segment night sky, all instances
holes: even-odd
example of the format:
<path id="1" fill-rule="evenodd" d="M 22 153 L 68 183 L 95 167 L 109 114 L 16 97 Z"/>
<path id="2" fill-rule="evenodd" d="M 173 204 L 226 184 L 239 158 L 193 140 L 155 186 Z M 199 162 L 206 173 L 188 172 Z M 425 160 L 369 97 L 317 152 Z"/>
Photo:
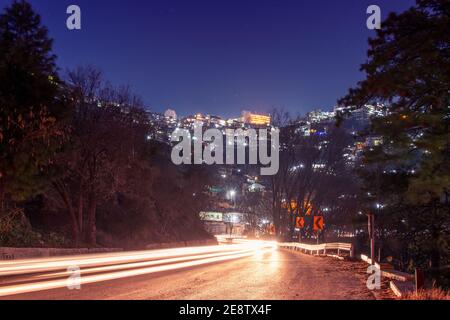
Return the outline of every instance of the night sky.
<path id="1" fill-rule="evenodd" d="M 274 106 L 287 108 L 293 115 L 303 114 L 314 108 L 331 109 L 338 99 L 364 75 L 359 72 L 359 66 L 366 58 L 367 38 L 375 34 L 366 28 L 366 8 L 371 4 L 380 5 L 384 19 L 390 11 L 402 11 L 413 5 L 414 0 L 283 0 L 276 1 L 254 0 L 112 0 L 30 0 L 36 11 L 41 14 L 55 41 L 54 50 L 58 57 L 58 65 L 63 70 L 80 65 L 91 64 L 100 67 L 108 80 L 115 84 L 129 84 L 154 111 L 162 111 L 173 107 L 181 116 L 199 112 L 229 116 L 240 115 L 241 110 L 268 111 Z M 69 31 L 66 27 L 66 7 L 71 4 L 78 4 L 82 11 L 82 31 Z M 0 9 L 11 2 L 0 0 Z"/>

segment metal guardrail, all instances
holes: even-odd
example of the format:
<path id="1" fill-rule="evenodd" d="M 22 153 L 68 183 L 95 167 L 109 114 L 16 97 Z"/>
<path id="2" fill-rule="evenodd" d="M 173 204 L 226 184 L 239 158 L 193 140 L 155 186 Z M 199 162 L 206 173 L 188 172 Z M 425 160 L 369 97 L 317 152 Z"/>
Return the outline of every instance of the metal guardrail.
<path id="1" fill-rule="evenodd" d="M 336 251 L 339 256 L 341 251 L 348 251 L 351 258 L 354 256 L 354 249 L 352 244 L 348 243 L 327 243 L 315 245 L 306 244 L 302 243 L 280 243 L 279 246 L 283 248 L 300 251 L 305 251 L 303 252 L 307 253 L 320 255 L 319 254 L 327 255 L 327 251 Z"/>

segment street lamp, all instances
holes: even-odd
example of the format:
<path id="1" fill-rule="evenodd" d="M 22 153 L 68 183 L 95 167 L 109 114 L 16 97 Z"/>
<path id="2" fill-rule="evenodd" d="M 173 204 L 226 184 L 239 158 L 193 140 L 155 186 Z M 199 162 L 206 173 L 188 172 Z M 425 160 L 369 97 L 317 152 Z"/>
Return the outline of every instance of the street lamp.
<path id="1" fill-rule="evenodd" d="M 236 191 L 234 190 L 230 190 L 228 193 L 229 199 L 233 201 L 233 206 L 235 207 L 236 205 L 235 199 L 236 193 Z"/>
<path id="2" fill-rule="evenodd" d="M 369 213 L 368 215 L 367 213 L 368 221 L 368 230 L 370 242 L 370 248 L 371 264 L 375 264 L 375 225 L 375 217 L 373 213 Z"/>
<path id="3" fill-rule="evenodd" d="M 239 222 L 239 218 L 237 214 L 233 213 L 230 213 L 227 220 L 228 220 L 229 229 L 230 237 L 231 238 L 232 238 L 232 234 L 234 225 L 235 224 Z"/>

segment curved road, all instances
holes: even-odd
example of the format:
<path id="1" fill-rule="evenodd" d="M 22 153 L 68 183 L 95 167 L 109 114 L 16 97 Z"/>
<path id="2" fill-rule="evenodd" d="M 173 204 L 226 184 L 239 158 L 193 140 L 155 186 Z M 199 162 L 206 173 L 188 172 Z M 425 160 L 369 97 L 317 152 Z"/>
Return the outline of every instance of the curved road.
<path id="1" fill-rule="evenodd" d="M 4 296 L 0 299 L 149 299 L 153 300 L 170 299 L 206 300 L 211 299 L 232 300 L 287 299 L 291 300 L 300 299 L 374 299 L 372 293 L 365 288 L 365 276 L 356 272 L 350 263 L 327 258 L 315 257 L 295 252 L 280 250 L 271 250 L 267 251 L 257 250 L 250 255 L 230 260 L 215 262 L 171 270 L 114 279 L 106 281 L 83 284 L 80 290 L 70 290 L 66 288 L 61 288 Z M 0 291 L 2 282 L 0 277 Z"/>

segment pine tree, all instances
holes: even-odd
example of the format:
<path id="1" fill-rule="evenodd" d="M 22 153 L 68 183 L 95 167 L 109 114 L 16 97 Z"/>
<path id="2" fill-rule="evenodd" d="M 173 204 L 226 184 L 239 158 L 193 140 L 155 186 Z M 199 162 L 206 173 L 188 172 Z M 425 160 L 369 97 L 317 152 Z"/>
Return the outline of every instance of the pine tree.
<path id="1" fill-rule="evenodd" d="M 375 38 L 369 40 L 368 60 L 360 69 L 366 73 L 366 79 L 358 83 L 339 103 L 354 106 L 380 102 L 389 105 L 389 115 L 372 121 L 370 133 L 383 137 L 383 145 L 366 150 L 364 158 L 365 166 L 362 175 L 367 189 L 379 198 L 384 197 L 383 201 L 390 201 L 391 215 L 401 214 L 401 225 L 392 225 L 390 229 L 395 232 L 407 226 L 407 231 L 415 237 L 420 237 L 420 250 L 428 255 L 431 266 L 438 267 L 441 259 L 449 257 L 448 246 L 450 222 L 448 195 L 450 188 L 449 108 L 450 100 L 450 2 L 443 0 L 418 0 L 416 6 L 400 14 L 392 14 L 383 23 Z"/>
<path id="2" fill-rule="evenodd" d="M 52 41 L 48 36 L 48 31 L 41 23 L 40 16 L 35 13 L 29 3 L 25 1 L 19 0 L 13 2 L 0 16 L 0 200 L 3 207 L 9 201 L 19 201 L 24 200 L 42 190 L 45 183 L 41 176 L 43 169 L 51 160 L 51 156 L 55 149 L 56 140 L 64 135 L 57 120 L 61 117 L 61 89 L 55 64 L 55 57 L 52 53 Z"/>

